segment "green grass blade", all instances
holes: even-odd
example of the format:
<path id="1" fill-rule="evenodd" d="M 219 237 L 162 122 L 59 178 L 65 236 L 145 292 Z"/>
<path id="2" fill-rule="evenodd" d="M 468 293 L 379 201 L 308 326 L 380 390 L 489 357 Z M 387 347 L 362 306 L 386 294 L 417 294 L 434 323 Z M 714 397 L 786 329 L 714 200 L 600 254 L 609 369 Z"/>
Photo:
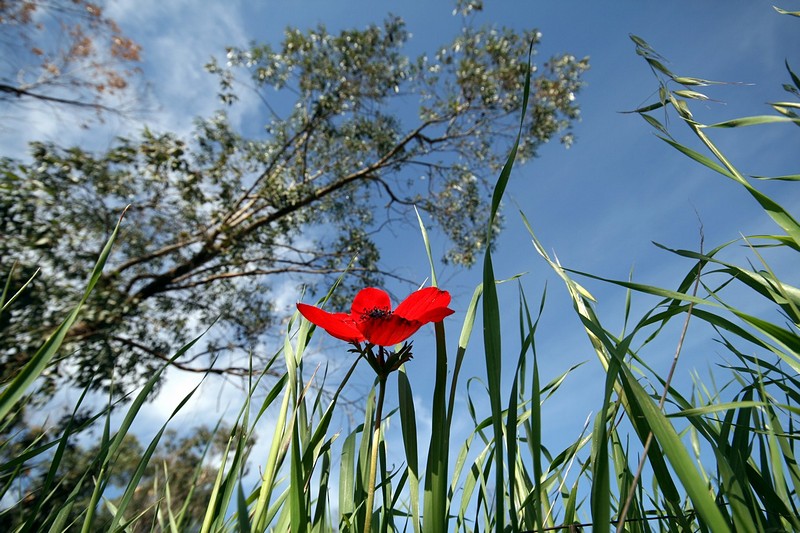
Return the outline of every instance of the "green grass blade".
<path id="1" fill-rule="evenodd" d="M 15 377 L 0 393 L 0 420 L 4 420 L 6 416 L 34 381 L 44 370 L 55 355 L 63 342 L 70 328 L 77 319 L 82 307 L 102 275 L 102 270 L 106 262 L 118 233 L 122 220 L 122 216 L 118 222 L 103 249 L 94 267 L 81 300 L 64 321 L 48 338 L 42 346 L 31 358 Z"/>
<path id="2" fill-rule="evenodd" d="M 492 232 L 501 201 L 508 183 L 515 159 L 525 118 L 530 90 L 530 82 L 531 46 L 523 94 L 519 131 L 494 188 L 487 228 L 487 249 L 484 257 L 483 280 L 483 298 L 482 313 L 484 333 L 484 349 L 491 410 L 494 415 L 493 420 L 494 439 L 498 444 L 495 450 L 495 485 L 498 491 L 505 486 L 504 463 L 501 443 L 503 439 L 503 425 L 499 414 L 502 409 L 501 400 L 502 351 L 500 329 L 500 313 L 491 254 Z M 505 527 L 505 519 L 504 498 L 499 495 L 495 498 L 495 521 L 494 528 L 497 533 L 501 533 Z"/>
<path id="3" fill-rule="evenodd" d="M 665 416 L 627 368 L 622 367 L 623 383 L 632 400 L 636 402 L 656 440 L 661 444 L 661 448 L 689 496 L 694 503 L 695 509 L 705 522 L 711 531 L 722 533 L 730 531 L 730 527 L 720 511 L 703 478 L 695 468 L 687 450 L 674 428 Z"/>
<path id="4" fill-rule="evenodd" d="M 502 448 L 503 432 L 503 423 L 500 415 L 502 408 L 500 403 L 501 393 L 501 380 L 502 352 L 500 330 L 501 321 L 494 272 L 490 252 L 487 251 L 484 263 L 483 282 L 484 291 L 482 309 L 484 333 L 484 349 L 487 377 L 487 382 L 493 425 L 494 440 L 498 445 L 495 450 L 495 485 L 499 491 L 505 486 L 504 465 Z M 495 531 L 501 533 L 504 528 L 505 510 L 504 499 L 499 493 L 495 499 L 495 514 L 496 518 Z"/>
<path id="5" fill-rule="evenodd" d="M 11 281 L 16 264 L 15 262 L 7 277 L 2 294 L 0 297 L 0 317 L 2 314 L 24 291 L 40 271 L 38 268 L 31 277 L 6 301 L 10 287 Z"/>
<path id="6" fill-rule="evenodd" d="M 343 444 L 340 459 L 339 488 L 339 523 L 345 523 L 353 519 L 357 505 L 356 499 L 357 495 L 356 488 L 356 464 L 357 460 L 356 443 L 356 434 L 362 430 L 358 429 L 346 437 Z"/>
<path id="7" fill-rule="evenodd" d="M 58 441 L 58 446 L 50 462 L 50 467 L 46 475 L 44 482 L 39 490 L 39 496 L 32 510 L 29 518 L 22 530 L 23 533 L 31 530 L 34 526 L 34 521 L 43 505 L 47 494 L 49 494 L 68 444 L 68 439 L 73 433 L 73 425 L 81 405 L 89 391 L 87 386 L 82 392 L 64 429 L 62 436 Z"/>
<path id="8" fill-rule="evenodd" d="M 704 155 L 673 140 L 661 136 L 657 136 L 662 140 L 671 146 L 697 162 L 719 173 L 728 178 L 736 180 L 735 175 L 721 165 Z"/>
<path id="9" fill-rule="evenodd" d="M 415 205 L 415 211 L 423 241 L 431 271 L 431 286 L 437 287 L 438 285 L 436 274 L 434 266 L 434 262 L 428 235 L 427 230 Z"/>
<path id="10" fill-rule="evenodd" d="M 141 458 L 131 478 L 125 491 L 117 504 L 117 511 L 108 529 L 112 530 L 116 529 L 136 491 L 138 488 L 139 482 L 143 476 L 151 458 L 168 424 L 191 398 L 199 388 L 202 382 L 201 381 L 180 401 L 167 420 L 153 438 Z"/>
<path id="11" fill-rule="evenodd" d="M 478 306 L 483 290 L 482 284 L 479 284 L 474 291 L 466 312 L 459 339 L 458 344 L 450 387 L 450 395 L 447 410 L 447 426 L 452 427 L 452 420 L 455 404 L 457 385 L 460 371 L 473 329 Z"/>
<path id="12" fill-rule="evenodd" d="M 791 123 L 800 124 L 800 119 L 783 116 L 767 115 L 744 117 L 721 122 L 703 126 L 705 128 L 725 128 L 742 127 L 765 124 L 778 123 Z"/>
<path id="13" fill-rule="evenodd" d="M 431 422 L 434 429 L 431 433 L 425 472 L 423 508 L 423 523 L 426 530 L 443 531 L 447 530 L 447 522 L 449 513 L 447 493 L 449 482 L 449 441 L 450 429 L 447 424 L 448 418 L 447 414 L 446 395 L 448 368 L 444 324 L 440 322 L 435 324 L 436 352 L 436 360 L 435 381 L 431 411 Z"/>
<path id="14" fill-rule="evenodd" d="M 411 514 L 410 518 L 414 533 L 420 533 L 419 484 L 418 455 L 416 418 L 411 385 L 405 372 L 405 368 L 401 367 L 397 373 L 398 403 L 403 441 L 407 470 L 410 496 Z"/>
<path id="15" fill-rule="evenodd" d="M 306 499 L 302 462 L 302 458 L 299 431 L 295 430 L 291 436 L 290 473 L 289 507 L 291 516 L 291 532 L 304 533 L 307 529 L 309 514 Z M 299 424 L 297 416 L 294 421 L 295 425 Z"/>
<path id="16" fill-rule="evenodd" d="M 438 429 L 431 432 L 425 472 L 423 508 L 423 522 L 426 528 L 445 531 L 447 527 L 448 505 L 447 495 L 449 460 L 449 420 L 446 401 L 448 368 L 446 342 L 444 324 L 440 322 L 434 325 L 436 345 L 435 381 L 431 412 L 433 427 Z M 417 217 L 430 266 L 432 286 L 437 286 L 434 264 L 427 232 L 418 212 Z"/>
<path id="17" fill-rule="evenodd" d="M 109 444 L 102 446 L 105 451 L 100 473 L 95 483 L 95 489 L 92 496 L 90 506 L 82 528 L 83 533 L 88 533 L 93 527 L 94 516 L 92 510 L 99 500 L 107 481 L 108 471 L 112 466 L 111 461 L 120 447 L 132 424 L 150 394 L 157 384 L 164 370 L 174 361 L 183 355 L 203 337 L 208 330 L 206 330 L 176 352 L 167 363 L 158 369 L 147 381 L 131 404 L 116 433 L 112 439 L 108 436 L 109 428 L 107 420 L 103 441 Z"/>
<path id="18" fill-rule="evenodd" d="M 800 17 L 800 11 L 790 11 L 779 8 L 775 6 L 772 7 L 779 13 L 783 15 L 787 15 L 791 16 Z M 800 90 L 800 83 L 798 83 L 798 87 Z"/>
<path id="19" fill-rule="evenodd" d="M 251 526 L 248 514 L 248 506 L 241 483 L 239 481 L 237 493 L 237 519 L 238 531 L 242 533 L 251 533 Z"/>

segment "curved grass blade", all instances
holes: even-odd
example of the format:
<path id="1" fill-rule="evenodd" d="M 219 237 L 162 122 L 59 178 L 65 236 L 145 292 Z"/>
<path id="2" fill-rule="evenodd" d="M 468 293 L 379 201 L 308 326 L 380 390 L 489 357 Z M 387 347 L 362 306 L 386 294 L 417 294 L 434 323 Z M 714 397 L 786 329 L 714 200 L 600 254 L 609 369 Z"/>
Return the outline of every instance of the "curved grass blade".
<path id="1" fill-rule="evenodd" d="M 7 300 L 8 292 L 10 288 L 12 276 L 16 266 L 16 261 L 12 266 L 6 280 L 2 294 L 0 297 L 0 316 L 24 291 L 40 271 L 39 267 L 24 284 Z"/>
<path id="2" fill-rule="evenodd" d="M 93 269 L 82 297 L 76 306 L 64 321 L 48 338 L 42 346 L 14 378 L 0 393 L 0 420 L 4 420 L 8 413 L 34 381 L 44 370 L 55 355 L 63 342 L 69 330 L 76 320 L 82 308 L 101 276 L 103 268 L 108 258 L 122 222 L 123 213 L 105 245 Z"/>
<path id="3" fill-rule="evenodd" d="M 725 128 L 742 127 L 765 124 L 788 122 L 798 124 L 800 124 L 800 119 L 785 116 L 765 115 L 758 116 L 744 117 L 707 125 L 697 126 L 704 128 Z"/>
<path id="4" fill-rule="evenodd" d="M 120 523 L 128 506 L 131 501 L 148 464 L 168 424 L 191 398 L 199 388 L 202 383 L 202 380 L 183 398 L 175 408 L 167 420 L 153 438 L 141 457 L 124 493 L 117 504 L 117 510 L 109 527 L 111 531 L 115 530 Z"/>
<path id="5" fill-rule="evenodd" d="M 779 8 L 775 6 L 772 7 L 779 13 L 783 15 L 788 15 L 798 17 L 800 17 L 800 11 L 790 11 Z M 798 82 L 798 87 L 800 90 L 800 82 Z"/>
<path id="6" fill-rule="evenodd" d="M 101 451 L 102 463 L 88 507 L 88 511 L 82 527 L 82 532 L 87 533 L 93 529 L 94 510 L 105 488 L 108 478 L 108 472 L 112 465 L 111 462 L 139 412 L 150 394 L 158 382 L 162 374 L 171 364 L 194 346 L 205 334 L 207 329 L 180 349 L 161 367 L 150 377 L 131 404 L 116 433 L 111 440 L 109 433 L 109 420 L 107 419 L 102 442 Z"/>
<path id="7" fill-rule="evenodd" d="M 44 482 L 39 490 L 40 494 L 35 503 L 28 519 L 21 530 L 24 533 L 31 531 L 34 526 L 35 520 L 46 499 L 55 480 L 56 475 L 62 459 L 67 447 L 69 437 L 74 433 L 73 426 L 81 405 L 89 391 L 89 387 L 86 387 L 82 392 L 64 429 L 62 436 L 58 441 L 58 446 L 50 462 L 50 467 L 46 475 Z"/>
<path id="8" fill-rule="evenodd" d="M 501 443 L 503 438 L 503 425 L 499 414 L 502 410 L 501 401 L 501 383 L 502 351 L 500 329 L 501 322 L 491 252 L 492 232 L 503 195 L 507 186 L 519 146 L 523 124 L 525 119 L 530 90 L 532 42 L 531 44 L 524 87 L 519 129 L 516 138 L 497 181 L 493 192 L 487 228 L 487 249 L 484 257 L 483 284 L 484 291 L 482 313 L 484 332 L 484 349 L 491 410 L 494 414 L 493 421 L 494 442 Z M 494 453 L 495 485 L 499 492 L 505 485 L 504 466 L 502 446 L 498 445 Z M 495 499 L 495 517 L 494 530 L 499 533 L 505 529 L 505 499 L 498 494 Z"/>
<path id="9" fill-rule="evenodd" d="M 405 368 L 401 367 L 397 373 L 398 403 L 405 456 L 406 462 L 410 496 L 411 514 L 410 518 L 414 532 L 420 533 L 419 484 L 418 455 L 416 418 L 411 385 L 405 372 Z"/>

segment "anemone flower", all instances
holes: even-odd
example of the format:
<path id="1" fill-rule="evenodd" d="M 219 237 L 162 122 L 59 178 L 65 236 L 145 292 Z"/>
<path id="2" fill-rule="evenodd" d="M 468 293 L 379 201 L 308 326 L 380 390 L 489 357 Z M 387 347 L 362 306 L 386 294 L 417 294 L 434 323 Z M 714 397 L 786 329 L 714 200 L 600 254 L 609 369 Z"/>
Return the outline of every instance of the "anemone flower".
<path id="1" fill-rule="evenodd" d="M 449 292 L 433 287 L 427 287 L 412 293 L 392 311 L 389 295 L 385 291 L 370 287 L 361 290 L 354 298 L 350 313 L 330 313 L 314 306 L 298 303 L 297 308 L 306 319 L 323 329 L 336 338 L 352 343 L 366 342 L 377 346 L 393 346 L 406 340 L 424 325 L 433 322 L 440 322 L 455 311 L 447 307 L 451 300 Z"/>

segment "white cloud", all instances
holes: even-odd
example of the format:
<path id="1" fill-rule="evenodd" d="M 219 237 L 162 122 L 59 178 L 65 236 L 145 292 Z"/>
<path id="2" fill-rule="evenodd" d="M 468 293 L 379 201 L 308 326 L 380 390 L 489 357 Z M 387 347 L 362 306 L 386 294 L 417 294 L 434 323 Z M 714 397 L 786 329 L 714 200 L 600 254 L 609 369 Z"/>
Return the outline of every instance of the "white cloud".
<path id="1" fill-rule="evenodd" d="M 112 4 L 109 14 L 117 19 L 124 29 L 130 28 L 134 39 L 146 43 L 143 54 L 147 79 L 157 80 L 154 92 L 157 108 L 146 120 L 155 127 L 183 134 L 191 132 L 193 119 L 198 116 L 207 116 L 220 107 L 217 95 L 217 79 L 205 72 L 203 67 L 212 56 L 223 57 L 227 45 L 247 45 L 247 39 L 238 3 L 205 2 L 200 10 L 197 3 L 186 1 L 166 2 L 126 0 Z"/>
<path id="2" fill-rule="evenodd" d="M 3 147 L 3 155 L 25 158 L 28 142 L 35 140 L 52 140 L 63 146 L 77 145 L 89 150 L 108 148 L 117 136 L 134 135 L 146 125 L 156 131 L 171 131 L 183 136 L 190 135 L 196 117 L 208 116 L 222 106 L 217 97 L 218 81 L 202 68 L 212 56 L 223 57 L 227 45 L 245 46 L 248 41 L 242 19 L 242 11 L 237 3 L 207 2 L 199 10 L 197 3 L 185 0 L 170 2 L 124 0 L 109 3 L 105 13 L 120 25 L 124 33 L 142 45 L 142 80 L 151 84 L 146 91 L 141 91 L 135 104 L 126 104 L 124 117 L 106 113 L 101 123 L 93 114 L 39 102 L 4 106 L 3 124 L 0 128 L 0 143 Z M 242 92 L 241 100 L 231 111 L 231 120 L 236 128 L 251 113 L 257 99 L 256 95 Z"/>

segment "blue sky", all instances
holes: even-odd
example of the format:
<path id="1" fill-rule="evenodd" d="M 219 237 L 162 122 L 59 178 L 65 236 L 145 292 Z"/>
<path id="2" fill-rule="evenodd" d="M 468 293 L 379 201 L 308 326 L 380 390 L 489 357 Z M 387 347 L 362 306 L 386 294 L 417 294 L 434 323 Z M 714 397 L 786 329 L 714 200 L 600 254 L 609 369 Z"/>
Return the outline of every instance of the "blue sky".
<path id="1" fill-rule="evenodd" d="M 702 220 L 707 249 L 745 234 L 774 232 L 772 223 L 741 188 L 686 159 L 654 136 L 651 128 L 639 116 L 619 113 L 653 101 L 658 84 L 645 62 L 636 55 L 629 33 L 642 37 L 671 62 L 667 65 L 677 74 L 744 84 L 708 87 L 707 95 L 721 102 L 696 103 L 693 108 L 699 121 L 709 123 L 735 117 L 770 113 L 765 103 L 788 98 L 780 85 L 788 81 L 784 59 L 800 73 L 800 20 L 775 13 L 770 2 L 755 0 L 657 2 L 653 1 L 489 0 L 474 23 L 537 29 L 543 34 L 537 62 L 561 52 L 590 57 L 591 67 L 579 97 L 582 121 L 575 125 L 575 144 L 568 151 L 556 143 L 543 148 L 538 159 L 515 169 L 505 201 L 506 229 L 499 239 L 494 268 L 499 279 L 526 272 L 522 282 L 532 305 L 548 282 L 547 303 L 538 341 L 544 382 L 578 361 L 587 361 L 552 402 L 544 424 L 573 440 L 599 399 L 601 370 L 567 300 L 566 291 L 535 251 L 516 211 L 522 208 L 544 246 L 569 267 L 617 279 L 625 279 L 633 268 L 635 280 L 674 288 L 691 264 L 654 247 L 652 240 L 676 248 L 698 249 L 698 216 Z M 144 73 L 151 86 L 151 111 L 142 119 L 153 128 L 188 134 L 195 116 L 207 116 L 217 108 L 215 80 L 201 69 L 212 54 L 222 59 L 225 45 L 246 45 L 250 40 L 278 42 L 286 25 L 309 28 L 323 22 L 331 32 L 380 22 L 389 12 L 402 17 L 413 36 L 408 48 L 414 53 L 431 51 L 454 36 L 462 20 L 452 16 L 453 4 L 445 1 L 359 1 L 287 0 L 256 2 L 217 0 L 119 0 L 110 2 L 107 12 L 143 47 Z M 744 172 L 771 175 L 797 173 L 797 154 L 787 150 L 797 129 L 790 126 L 715 131 L 712 137 Z M 0 129 L 2 155 L 19 154 L 26 140 L 48 138 L 101 148 L 111 145 L 114 136 L 141 129 L 141 121 L 110 122 L 82 131 L 42 110 L 28 109 L 12 123 L 28 125 L 23 129 Z M 429 273 L 419 234 L 409 229 L 383 240 L 385 260 L 422 284 Z M 439 268 L 440 284 L 452 292 L 457 313 L 446 322 L 453 350 L 467 303 L 481 276 L 480 269 Z M 432 387 L 429 358 L 431 329 L 417 334 L 416 355 L 408 370 L 417 395 L 422 426 Z M 696 368 L 702 375 L 715 358 L 706 331 L 688 340 L 679 370 L 681 377 Z M 613 327 L 621 327 L 623 291 L 588 281 L 586 285 L 599 301 L 598 308 Z M 148 408 L 147 418 L 164 420 L 180 392 L 196 382 L 197 376 L 171 373 L 168 391 Z M 501 306 L 507 318 L 508 370 L 516 359 L 516 284 L 500 286 Z M 212 412 L 236 403 L 238 391 L 209 388 L 192 408 L 196 412 Z M 484 374 L 478 324 L 462 379 Z M 800 198 L 784 184 L 767 184 L 764 188 L 791 209 Z M 259 127 L 248 121 L 256 104 L 245 99 L 231 117 L 242 128 Z M 363 392 L 373 379 L 364 366 L 352 381 Z M 338 346 L 320 337 L 314 348 L 335 358 Z M 652 355 L 665 371 L 675 343 Z M 673 120 L 670 127 L 679 139 L 689 140 L 686 127 Z M 282 304 L 289 310 L 300 295 L 280 294 Z M 800 9 L 797 2 L 784 1 L 783 9 Z"/>

